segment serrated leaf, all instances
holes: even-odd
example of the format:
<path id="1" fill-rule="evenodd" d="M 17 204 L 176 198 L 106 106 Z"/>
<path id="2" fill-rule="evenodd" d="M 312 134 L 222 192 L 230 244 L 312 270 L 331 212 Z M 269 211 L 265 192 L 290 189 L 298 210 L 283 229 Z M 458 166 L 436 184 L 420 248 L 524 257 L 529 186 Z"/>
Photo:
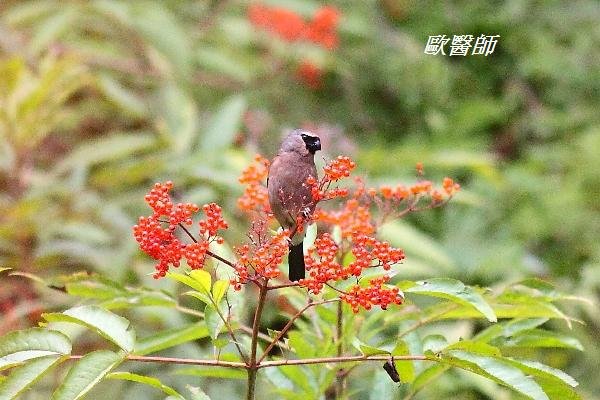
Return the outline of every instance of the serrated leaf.
<path id="1" fill-rule="evenodd" d="M 202 147 L 205 151 L 216 152 L 227 147 L 232 143 L 234 138 L 237 133 L 243 115 L 246 109 L 246 101 L 244 97 L 240 95 L 235 95 L 224 102 L 212 119 L 208 128 L 203 136 Z"/>
<path id="2" fill-rule="evenodd" d="M 204 323 L 200 324 L 194 324 L 162 331 L 150 336 L 138 340 L 133 353 L 137 355 L 145 355 L 153 353 L 195 340 L 201 339 L 209 336 L 209 332 Z"/>
<path id="3" fill-rule="evenodd" d="M 226 294 L 229 287 L 229 281 L 227 280 L 219 280 L 214 283 L 212 290 L 212 293 L 215 304 L 219 304 L 223 298 L 225 294 Z"/>
<path id="4" fill-rule="evenodd" d="M 200 269 L 190 271 L 189 276 L 193 279 L 200 283 L 203 292 L 209 295 L 211 294 L 212 278 L 210 274 L 207 271 Z"/>
<path id="5" fill-rule="evenodd" d="M 56 331 L 39 328 L 31 328 L 26 330 L 10 332 L 0 338 L 0 370 L 10 367 L 35 358 L 54 355 L 59 356 L 71 354 L 71 343 L 68 337 L 61 333 Z"/>
<path id="6" fill-rule="evenodd" d="M 47 372 L 56 365 L 64 360 L 64 358 L 58 355 L 41 357 L 30 361 L 24 365 L 14 369 L 6 379 L 0 382 L 0 399 L 7 400 L 15 399 L 28 389 Z"/>
<path id="7" fill-rule="evenodd" d="M 125 353 L 116 353 L 106 350 L 99 350 L 87 354 L 75 363 L 70 369 L 60 385 L 53 394 L 51 400 L 75 400 L 80 399 L 87 393 L 113 369 L 125 359 Z"/>
<path id="8" fill-rule="evenodd" d="M 128 372 L 112 372 L 105 377 L 108 379 L 117 379 L 130 381 L 145 384 L 156 388 L 173 397 L 178 399 L 185 400 L 179 393 L 172 388 L 168 386 L 163 384 L 159 379 L 155 378 Z"/>
<path id="9" fill-rule="evenodd" d="M 132 351 L 135 341 L 135 333 L 128 320 L 100 307 L 91 305 L 86 305 L 72 308 L 61 313 L 54 313 L 42 314 L 42 317 L 49 322 L 70 322 L 82 325 L 92 329 L 99 334 L 117 345 L 124 350 L 128 352 Z"/>
<path id="10" fill-rule="evenodd" d="M 460 304 L 473 306 L 491 322 L 496 322 L 497 318 L 493 310 L 483 297 L 472 288 L 465 285 L 460 281 L 448 278 L 435 278 L 427 281 L 417 282 L 416 286 L 411 287 L 405 290 L 406 293 L 413 293 L 447 299 Z"/>
<path id="11" fill-rule="evenodd" d="M 441 359 L 452 365 L 475 373 L 489 378 L 514 390 L 529 398 L 536 400 L 550 400 L 544 392 L 538 383 L 532 378 L 526 375 L 519 369 L 498 357 L 493 357 L 476 354 L 460 350 L 453 350 Z"/>
<path id="12" fill-rule="evenodd" d="M 560 380 L 566 384 L 572 387 L 578 386 L 578 382 L 572 377 L 566 373 L 561 370 L 554 368 L 536 361 L 530 360 L 522 360 L 511 358 L 506 359 L 524 371 L 529 373 L 533 375 L 542 376 L 549 375 Z"/>
<path id="13" fill-rule="evenodd" d="M 208 305 L 212 305 L 213 304 L 210 297 L 204 293 L 203 293 L 196 291 L 187 291 L 189 292 L 184 292 L 183 295 L 190 296 L 195 298 L 199 300 Z"/>
<path id="14" fill-rule="evenodd" d="M 195 279 L 185 274 L 178 273 L 168 272 L 166 277 L 170 279 L 175 280 L 188 286 L 202 293 L 206 293 L 205 286 Z"/>
<path id="15" fill-rule="evenodd" d="M 444 349 L 444 352 L 447 352 L 451 350 L 461 350 L 476 354 L 489 356 L 500 357 L 501 353 L 499 349 L 486 343 L 475 341 L 466 340 L 462 340 L 451 344 Z"/>
<path id="16" fill-rule="evenodd" d="M 531 329 L 519 332 L 513 336 L 504 340 L 500 340 L 499 343 L 504 346 L 515 347 L 535 347 L 562 348 L 571 348 L 583 351 L 583 345 L 575 338 L 556 332 L 549 331 L 541 329 Z"/>

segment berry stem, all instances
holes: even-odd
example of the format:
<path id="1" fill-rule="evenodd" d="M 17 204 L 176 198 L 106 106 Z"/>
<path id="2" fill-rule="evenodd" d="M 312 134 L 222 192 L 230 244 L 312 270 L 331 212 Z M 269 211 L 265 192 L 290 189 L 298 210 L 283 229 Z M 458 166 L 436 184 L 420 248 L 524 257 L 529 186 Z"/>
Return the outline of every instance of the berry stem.
<path id="1" fill-rule="evenodd" d="M 235 268 L 235 264 L 231 261 L 227 260 L 220 256 L 214 253 L 207 249 L 206 254 L 207 255 L 217 260 L 222 262 L 227 265 L 233 268 Z M 181 223 L 178 224 L 191 239 L 194 243 L 198 243 L 197 239 L 193 236 L 189 230 Z"/>

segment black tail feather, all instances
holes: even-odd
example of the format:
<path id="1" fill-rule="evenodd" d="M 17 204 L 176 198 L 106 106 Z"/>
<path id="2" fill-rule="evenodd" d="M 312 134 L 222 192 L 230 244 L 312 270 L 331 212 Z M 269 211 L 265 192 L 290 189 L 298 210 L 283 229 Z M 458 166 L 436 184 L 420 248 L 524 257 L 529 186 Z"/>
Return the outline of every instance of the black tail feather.
<path id="1" fill-rule="evenodd" d="M 289 277 L 290 281 L 297 281 L 301 279 L 305 278 L 305 267 L 303 249 L 303 243 L 301 242 L 295 245 L 290 245 L 289 250 L 288 260 L 289 268 Z"/>

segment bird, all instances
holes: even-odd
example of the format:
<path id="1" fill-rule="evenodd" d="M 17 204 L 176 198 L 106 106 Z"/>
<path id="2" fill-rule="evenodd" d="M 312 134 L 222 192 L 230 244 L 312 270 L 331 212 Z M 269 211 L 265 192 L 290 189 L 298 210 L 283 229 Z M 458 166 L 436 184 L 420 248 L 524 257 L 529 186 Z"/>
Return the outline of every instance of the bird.
<path id="1" fill-rule="evenodd" d="M 305 268 L 303 246 L 304 233 L 298 232 L 303 230 L 296 226 L 299 215 L 305 220 L 314 212 L 316 204 L 312 196 L 311 187 L 306 183 L 310 176 L 318 181 L 317 171 L 314 159 L 315 153 L 321 149 L 321 143 L 320 138 L 310 131 L 299 129 L 294 129 L 283 140 L 280 148 L 270 165 L 267 181 L 269 204 L 276 219 L 283 228 L 289 230 L 293 235 L 290 239 L 288 260 L 290 281 L 297 281 L 305 277 Z"/>

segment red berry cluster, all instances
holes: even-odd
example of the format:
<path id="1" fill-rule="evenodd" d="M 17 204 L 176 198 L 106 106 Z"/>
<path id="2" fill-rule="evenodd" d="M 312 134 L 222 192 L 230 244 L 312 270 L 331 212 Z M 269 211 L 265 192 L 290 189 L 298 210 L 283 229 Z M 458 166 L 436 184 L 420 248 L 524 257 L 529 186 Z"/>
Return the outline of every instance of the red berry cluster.
<path id="1" fill-rule="evenodd" d="M 260 245 L 252 245 L 245 244 L 235 250 L 239 257 L 235 265 L 235 268 L 237 276 L 230 281 L 235 290 L 241 290 L 241 284 L 246 284 L 248 280 L 260 277 L 269 279 L 278 277 L 281 273 L 278 267 L 282 262 L 284 256 L 288 253 L 289 233 L 288 229 L 279 233 Z"/>
<path id="2" fill-rule="evenodd" d="M 355 261 L 348 266 L 354 276 L 360 276 L 363 269 L 373 267 L 372 260 L 377 258 L 378 262 L 377 266 L 381 266 L 385 271 L 390 270 L 392 265 L 400 262 L 406 257 L 402 249 L 394 248 L 387 242 L 378 240 L 371 236 L 359 233 L 352 236 L 352 253 L 355 257 Z"/>
<path id="3" fill-rule="evenodd" d="M 371 214 L 368 206 L 361 205 L 357 198 L 353 198 L 346 201 L 339 210 L 328 211 L 321 208 L 317 209 L 313 215 L 313 220 L 325 223 L 333 226 L 338 225 L 341 229 L 343 238 L 348 239 L 357 234 L 372 235 L 375 231 L 375 227 L 371 220 Z"/>
<path id="4" fill-rule="evenodd" d="M 218 230 L 225 229 L 229 228 L 227 222 L 223 219 L 222 214 L 222 208 L 215 203 L 212 203 L 203 205 L 203 211 L 208 219 L 199 221 L 200 230 L 200 234 L 208 238 L 212 237 L 216 237 Z"/>
<path id="5" fill-rule="evenodd" d="M 360 307 L 369 310 L 375 305 L 380 306 L 385 311 L 390 304 L 402 305 L 404 298 L 398 287 L 387 287 L 383 285 L 390 279 L 387 275 L 382 277 L 369 280 L 369 286 L 362 287 L 359 285 L 354 285 L 344 294 L 340 296 L 341 300 L 349 304 L 354 313 L 358 313 Z"/>
<path id="6" fill-rule="evenodd" d="M 214 240 L 220 241 L 224 240 L 216 234 L 219 229 L 227 229 L 228 225 L 223 219 L 221 213 L 221 209 L 216 203 L 206 204 L 203 209 L 208 219 L 199 222 L 201 237 L 198 242 L 189 244 L 184 243 L 175 235 L 175 231 L 179 224 L 192 225 L 192 215 L 199 211 L 199 207 L 192 203 L 173 203 L 168 192 L 174 187 L 171 181 L 165 183 L 156 183 L 151 191 L 145 196 L 145 200 L 153 210 L 153 214 L 147 217 L 140 217 L 137 225 L 133 226 L 133 234 L 142 251 L 158 261 L 155 267 L 154 278 L 164 277 L 170 266 L 179 267 L 182 258 L 186 259 L 189 266 L 193 269 L 202 268 L 204 264 L 207 250 L 210 242 Z"/>
<path id="7" fill-rule="evenodd" d="M 318 294 L 322 290 L 325 283 L 332 281 L 347 279 L 349 276 L 343 267 L 337 261 L 338 246 L 334 241 L 329 233 L 325 233 L 315 240 L 314 246 L 309 249 L 308 253 L 305 257 L 305 268 L 309 273 L 309 277 L 304 279 L 299 280 L 300 286 L 306 287 L 311 293 Z"/>
<path id="8" fill-rule="evenodd" d="M 306 269 L 309 273 L 309 277 L 299 281 L 300 286 L 306 287 L 310 292 L 318 295 L 325 285 L 336 281 L 345 280 L 352 276 L 360 277 L 365 269 L 382 266 L 384 270 L 389 270 L 393 264 L 401 262 L 405 257 L 404 252 L 400 249 L 391 247 L 389 243 L 379 241 L 372 237 L 362 234 L 355 234 L 352 238 L 352 253 L 355 260 L 345 267 L 338 262 L 339 247 L 329 233 L 325 233 L 315 240 L 314 246 L 310 248 L 305 258 Z M 373 304 L 386 306 L 390 303 L 387 289 L 381 287 L 383 281 L 375 279 L 371 281 L 371 286 L 362 288 L 358 291 L 345 293 L 341 298 L 349 303 L 355 310 L 354 303 L 349 302 L 356 299 L 357 294 L 369 293 L 371 297 L 361 297 L 360 304 L 369 306 Z M 373 264 L 373 260 L 377 260 L 377 264 Z M 368 301 L 372 296 L 374 301 Z"/>
<path id="9" fill-rule="evenodd" d="M 355 166 L 355 164 L 348 156 L 339 156 L 324 167 L 324 175 L 319 182 L 312 176 L 307 179 L 306 184 L 311 187 L 311 193 L 314 203 L 325 200 L 329 200 L 340 197 L 345 197 L 349 194 L 349 190 L 344 188 L 330 188 L 331 184 L 345 177 L 349 177 L 352 170 Z"/>
<path id="10" fill-rule="evenodd" d="M 254 162 L 245 169 L 239 179 L 240 183 L 245 185 L 244 193 L 237 201 L 238 208 L 243 211 L 248 212 L 255 211 L 269 213 L 271 212 L 268 197 L 267 187 L 264 183 L 267 177 L 270 164 L 269 160 L 256 154 Z"/>
<path id="11" fill-rule="evenodd" d="M 332 181 L 336 181 L 345 177 L 349 177 L 352 170 L 355 168 L 356 164 L 349 157 L 345 156 L 339 156 L 333 160 L 324 167 L 325 176 L 328 180 Z"/>
<path id="12" fill-rule="evenodd" d="M 318 9 L 315 13 L 312 21 L 305 21 L 302 16 L 292 11 L 282 7 L 271 7 L 260 4 L 253 4 L 248 9 L 248 17 L 251 23 L 255 26 L 270 32 L 278 36 L 282 39 L 288 42 L 294 42 L 302 40 L 306 40 L 322 46 L 330 50 L 335 49 L 338 44 L 337 26 L 339 21 L 340 15 L 339 11 L 333 7 L 329 6 L 325 6 Z"/>

